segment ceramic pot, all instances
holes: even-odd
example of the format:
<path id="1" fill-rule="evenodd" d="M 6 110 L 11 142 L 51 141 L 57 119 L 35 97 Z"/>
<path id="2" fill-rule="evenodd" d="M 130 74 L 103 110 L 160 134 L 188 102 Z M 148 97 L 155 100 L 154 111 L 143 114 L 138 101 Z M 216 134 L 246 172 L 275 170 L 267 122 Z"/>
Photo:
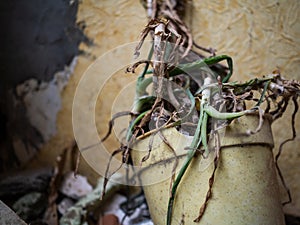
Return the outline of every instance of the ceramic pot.
<path id="1" fill-rule="evenodd" d="M 273 142 L 271 127 L 271 121 L 265 117 L 262 129 L 257 134 L 247 135 L 247 131 L 256 129 L 259 122 L 258 115 L 248 115 L 235 120 L 223 130 L 224 135 L 221 141 L 220 159 L 215 175 L 215 179 L 212 190 L 212 196 L 208 203 L 204 214 L 199 223 L 194 223 L 193 220 L 198 217 L 200 208 L 204 201 L 209 186 L 208 181 L 212 174 L 214 166 L 213 160 L 205 159 L 199 154 L 195 157 L 186 172 L 177 190 L 174 204 L 172 220 L 172 225 L 186 224 L 214 224 L 223 225 L 234 224 L 238 225 L 245 224 L 275 224 L 280 225 L 284 224 L 284 218 L 272 152 Z M 149 159 L 142 163 L 143 168 L 140 175 L 152 219 L 155 225 L 166 225 L 166 219 L 170 188 L 171 176 L 175 161 L 174 154 L 168 146 L 156 135 L 153 142 L 153 147 Z M 177 173 L 185 160 L 185 156 L 187 152 L 186 148 L 193 138 L 180 133 L 174 128 L 163 131 L 164 136 L 176 151 L 178 158 Z M 133 149 L 133 159 L 136 165 L 140 165 L 142 159 L 147 153 L 148 147 L 152 137 L 148 137 L 139 141 Z"/>

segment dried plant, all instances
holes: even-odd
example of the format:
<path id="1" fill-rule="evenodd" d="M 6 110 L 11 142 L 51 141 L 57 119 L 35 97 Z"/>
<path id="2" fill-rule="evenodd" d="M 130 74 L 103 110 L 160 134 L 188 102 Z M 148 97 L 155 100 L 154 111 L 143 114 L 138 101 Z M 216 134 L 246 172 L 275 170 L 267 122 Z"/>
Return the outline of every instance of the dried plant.
<path id="1" fill-rule="evenodd" d="M 212 195 L 215 172 L 218 166 L 220 146 L 218 130 L 227 125 L 234 119 L 247 114 L 255 112 L 259 114 L 260 122 L 256 130 L 249 130 L 247 134 L 251 135 L 259 131 L 263 123 L 263 114 L 268 114 L 275 120 L 281 117 L 286 111 L 288 104 L 292 101 L 295 107 L 291 120 L 293 136 L 280 145 L 279 152 L 275 158 L 275 164 L 281 179 L 289 195 L 289 201 L 291 200 L 289 191 L 278 166 L 278 160 L 284 144 L 296 138 L 295 121 L 295 116 L 298 110 L 298 99 L 300 92 L 300 85 L 298 81 L 284 79 L 278 70 L 260 78 L 255 78 L 245 82 L 230 82 L 233 69 L 232 59 L 227 55 L 215 56 L 215 50 L 196 45 L 189 30 L 179 15 L 178 9 L 182 9 L 182 4 L 175 0 L 155 1 L 141 1 L 146 8 L 149 19 L 148 23 L 141 33 L 141 39 L 135 50 L 134 54 L 137 56 L 148 34 L 152 39 L 153 45 L 149 52 L 148 59 L 137 62 L 127 69 L 127 72 L 135 72 L 137 67 L 144 65 L 144 69 L 137 79 L 135 102 L 133 110 L 116 114 L 111 120 L 109 132 L 102 140 L 106 139 L 110 133 L 115 119 L 125 115 L 131 115 L 132 119 L 127 131 L 125 144 L 121 144 L 120 148 L 114 151 L 110 157 L 114 157 L 117 153 L 123 155 L 122 164 L 132 164 L 131 153 L 132 147 L 136 141 L 152 134 L 158 135 L 162 140 L 173 152 L 175 161 L 173 169 L 173 175 L 171 183 L 167 220 L 167 225 L 171 224 L 173 206 L 177 188 L 180 184 L 181 180 L 197 151 L 205 158 L 214 150 L 214 170 L 209 180 L 209 188 L 205 201 L 200 208 L 199 215 L 194 221 L 199 222 Z M 187 147 L 188 151 L 184 165 L 179 169 L 179 173 L 175 177 L 175 171 L 178 166 L 176 153 L 170 142 L 166 138 L 161 131 L 170 127 L 176 127 L 179 131 L 194 137 L 192 143 Z M 148 153 L 143 158 L 141 163 L 147 160 L 151 153 L 153 139 L 150 139 Z M 109 165 L 106 172 L 104 188 L 109 178 L 114 172 L 109 173 Z M 209 149 L 208 144 L 209 137 L 213 141 L 214 145 L 213 149 Z M 151 83 L 153 87 L 152 93 L 148 94 L 147 89 Z M 227 67 L 218 63 L 224 60 L 228 63 Z M 214 118 L 217 122 L 213 126 L 209 125 Z M 155 121 L 151 129 L 148 124 Z M 202 55 L 209 53 L 208 58 Z M 191 77 L 191 73 L 198 74 Z"/>

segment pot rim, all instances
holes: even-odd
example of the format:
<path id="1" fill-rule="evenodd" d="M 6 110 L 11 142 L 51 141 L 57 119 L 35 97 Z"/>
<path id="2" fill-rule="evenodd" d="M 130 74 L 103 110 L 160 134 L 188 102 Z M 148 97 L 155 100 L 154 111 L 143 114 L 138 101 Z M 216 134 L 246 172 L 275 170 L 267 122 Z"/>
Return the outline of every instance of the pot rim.
<path id="1" fill-rule="evenodd" d="M 273 116 L 267 113 L 262 115 L 263 121 L 261 129 L 256 132 L 254 132 L 258 127 L 258 125 L 253 127 L 254 123 L 248 123 L 245 121 L 250 120 L 245 118 L 254 118 L 259 119 L 259 112 L 253 112 L 232 120 L 225 126 L 218 131 L 225 131 L 225 135 L 222 137 L 220 146 L 221 148 L 233 146 L 249 145 L 253 145 L 257 144 L 262 145 L 267 145 L 273 148 L 274 146 L 273 134 L 272 133 L 271 126 L 273 122 Z M 176 135 L 190 139 L 194 138 L 192 136 L 183 134 L 174 127 L 161 128 L 162 132 L 169 129 Z M 137 137 L 136 142 L 137 143 L 145 139 L 151 135 L 150 133 Z M 239 131 L 240 132 L 233 132 L 234 128 L 232 127 L 238 128 L 238 130 L 243 130 L 243 132 Z M 250 125 L 253 129 L 248 130 L 245 128 Z M 242 126 L 237 126 L 237 123 L 242 123 Z M 230 138 L 230 141 L 226 140 L 226 139 Z M 263 132 L 267 135 L 262 135 Z"/>

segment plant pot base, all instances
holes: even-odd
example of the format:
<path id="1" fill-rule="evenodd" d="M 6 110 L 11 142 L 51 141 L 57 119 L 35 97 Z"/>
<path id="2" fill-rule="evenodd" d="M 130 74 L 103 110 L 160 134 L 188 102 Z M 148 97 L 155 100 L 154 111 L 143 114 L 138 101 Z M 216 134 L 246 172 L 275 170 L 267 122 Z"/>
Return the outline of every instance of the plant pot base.
<path id="1" fill-rule="evenodd" d="M 215 181 L 212 188 L 212 196 L 209 200 L 203 216 L 199 224 L 238 224 L 277 224 L 279 225 L 284 224 L 284 216 L 280 199 L 279 191 L 272 152 L 273 142 L 269 121 L 265 120 L 262 130 L 258 133 L 252 136 L 248 136 L 251 140 L 245 141 L 244 135 L 246 130 L 250 129 L 254 130 L 258 120 L 257 116 L 249 116 L 241 118 L 226 128 L 225 138 L 228 136 L 234 139 L 234 143 L 224 142 L 220 152 L 220 157 L 218 167 L 215 174 Z M 213 171 L 214 164 L 210 163 L 207 167 L 203 166 L 203 158 L 199 154 L 192 162 L 185 174 L 177 190 L 173 209 L 172 224 L 177 225 L 184 221 L 184 225 L 197 224 L 193 222 L 198 216 L 201 205 L 204 203 L 206 194 L 208 190 L 208 183 Z M 154 161 L 162 155 L 165 159 L 173 155 L 162 142 L 158 145 L 154 146 L 149 159 L 144 163 L 152 166 L 141 174 L 141 178 L 152 218 L 155 224 L 161 225 L 166 224 L 166 219 L 168 204 L 170 193 L 170 176 L 175 160 L 170 161 L 154 166 Z M 175 130 L 163 132 L 170 143 L 178 143 L 172 147 L 180 154 L 187 150 L 182 150 L 184 145 L 187 146 L 191 139 L 179 133 Z M 138 144 L 136 149 L 144 149 L 148 144 L 149 139 L 145 139 Z M 138 164 L 145 153 L 133 154 L 134 161 Z M 238 132 L 244 139 L 239 145 L 236 139 L 240 139 L 236 136 Z M 165 176 L 165 180 L 155 183 L 155 177 L 158 181 L 159 175 Z M 178 172 L 184 159 L 183 157 L 180 161 L 176 171 Z M 164 155 L 159 151 L 160 147 L 165 148 L 163 149 Z M 185 142 L 182 140 L 186 138 Z"/>

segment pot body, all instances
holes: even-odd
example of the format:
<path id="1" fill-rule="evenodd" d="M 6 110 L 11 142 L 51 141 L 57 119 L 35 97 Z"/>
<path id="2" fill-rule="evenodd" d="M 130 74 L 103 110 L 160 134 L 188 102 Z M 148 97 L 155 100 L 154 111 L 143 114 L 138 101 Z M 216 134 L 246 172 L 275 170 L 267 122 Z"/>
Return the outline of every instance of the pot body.
<path id="1" fill-rule="evenodd" d="M 221 140 L 221 148 L 219 162 L 212 190 L 212 196 L 208 203 L 204 214 L 199 224 L 216 224 L 221 225 L 234 224 L 238 225 L 245 224 L 251 225 L 255 224 L 278 225 L 284 224 L 284 218 L 272 153 L 273 139 L 269 120 L 265 119 L 262 129 L 257 133 L 250 136 L 246 134 L 248 130 L 255 130 L 258 124 L 258 118 L 255 114 L 234 120 L 223 132 L 224 136 Z M 141 174 L 141 179 L 153 222 L 157 225 L 165 225 L 170 192 L 171 176 L 175 166 L 177 174 L 185 159 L 187 150 L 183 149 L 189 145 L 192 138 L 182 135 L 174 129 L 162 131 L 165 137 L 175 150 L 178 160 L 174 160 L 174 152 L 156 135 L 153 142 L 153 147 L 149 159 L 141 164 L 145 166 Z M 175 198 L 172 220 L 173 225 L 186 224 L 184 225 L 195 224 L 193 220 L 198 217 L 201 205 L 204 203 L 209 184 L 208 183 L 214 169 L 213 152 L 208 159 L 203 159 L 201 155 L 196 156 L 191 163 L 179 185 Z M 133 160 L 138 166 L 146 153 L 152 137 L 148 137 L 138 142 L 133 151 Z"/>

